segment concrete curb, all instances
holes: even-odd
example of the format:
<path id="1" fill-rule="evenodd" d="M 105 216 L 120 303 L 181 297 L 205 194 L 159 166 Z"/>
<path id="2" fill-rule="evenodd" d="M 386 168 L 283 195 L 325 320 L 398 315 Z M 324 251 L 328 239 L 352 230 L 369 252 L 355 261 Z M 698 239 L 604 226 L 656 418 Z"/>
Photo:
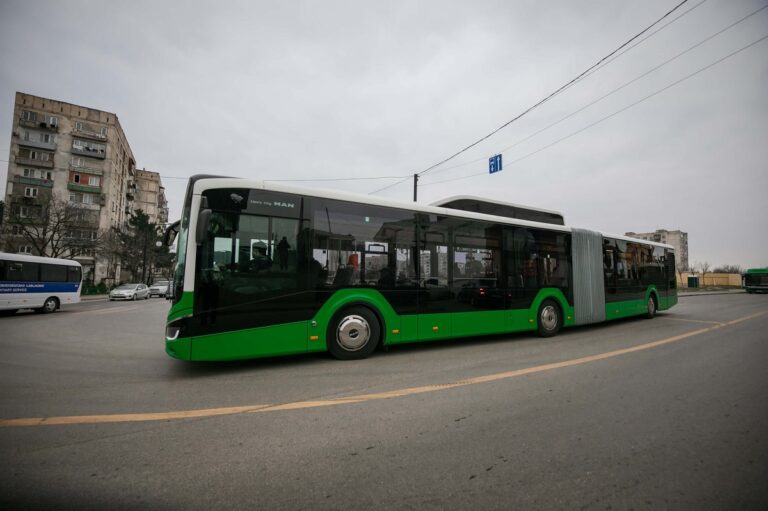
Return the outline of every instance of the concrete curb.
<path id="1" fill-rule="evenodd" d="M 678 298 L 697 296 L 715 295 L 738 294 L 745 294 L 745 290 L 734 290 L 732 291 L 726 290 L 722 291 L 701 292 L 691 293 L 678 293 Z"/>
<path id="2" fill-rule="evenodd" d="M 105 295 L 91 295 L 81 296 L 81 302 L 86 301 L 91 301 L 104 300 L 108 299 L 108 295 L 104 294 Z"/>

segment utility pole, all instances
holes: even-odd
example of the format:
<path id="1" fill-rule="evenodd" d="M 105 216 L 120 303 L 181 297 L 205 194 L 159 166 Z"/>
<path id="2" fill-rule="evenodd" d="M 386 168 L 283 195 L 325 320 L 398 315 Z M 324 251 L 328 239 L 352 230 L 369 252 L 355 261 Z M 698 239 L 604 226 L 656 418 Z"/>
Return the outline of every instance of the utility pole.
<path id="1" fill-rule="evenodd" d="M 417 187 L 418 179 L 419 177 L 417 172 L 413 176 L 414 180 L 413 185 L 413 201 L 416 202 L 417 200 Z"/>

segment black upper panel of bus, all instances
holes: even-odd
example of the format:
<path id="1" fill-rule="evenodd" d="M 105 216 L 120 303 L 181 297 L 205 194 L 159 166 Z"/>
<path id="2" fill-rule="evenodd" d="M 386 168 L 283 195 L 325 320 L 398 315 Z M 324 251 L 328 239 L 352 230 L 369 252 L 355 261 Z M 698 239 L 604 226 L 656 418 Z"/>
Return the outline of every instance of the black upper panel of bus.
<path id="1" fill-rule="evenodd" d="M 459 199 L 439 204 L 435 206 L 459 210 L 500 216 L 517 219 L 559 225 L 565 225 L 563 216 L 559 214 L 517 206 L 487 202 L 475 198 L 471 199 Z"/>

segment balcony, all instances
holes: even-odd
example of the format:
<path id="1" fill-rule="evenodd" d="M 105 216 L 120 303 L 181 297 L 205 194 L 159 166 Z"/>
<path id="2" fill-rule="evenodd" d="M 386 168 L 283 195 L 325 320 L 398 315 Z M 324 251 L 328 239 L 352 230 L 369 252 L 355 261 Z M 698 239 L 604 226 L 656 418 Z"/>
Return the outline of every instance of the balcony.
<path id="1" fill-rule="evenodd" d="M 75 165 L 70 163 L 69 169 L 76 172 L 94 175 L 103 175 L 103 170 L 98 168 L 86 166 L 79 165 Z"/>
<path id="2" fill-rule="evenodd" d="M 102 160 L 107 157 L 107 148 L 100 144 L 95 144 L 95 146 L 102 146 L 100 147 L 93 147 L 88 143 L 77 143 L 80 141 L 76 140 L 72 142 L 72 154 L 79 154 L 93 158 L 98 158 Z"/>
<path id="3" fill-rule="evenodd" d="M 27 147 L 47 150 L 52 151 L 56 150 L 56 142 L 48 142 L 29 140 L 24 140 L 19 137 L 18 144 L 21 146 Z"/>
<path id="4" fill-rule="evenodd" d="M 13 177 L 13 183 L 32 185 L 42 187 L 53 188 L 53 180 L 26 177 L 18 175 Z"/>
<path id="5" fill-rule="evenodd" d="M 79 183 L 67 182 L 67 189 L 74 191 L 89 193 L 101 193 L 101 187 L 97 185 L 96 186 Z"/>
<path id="6" fill-rule="evenodd" d="M 71 132 L 78 137 L 87 138 L 92 140 L 103 141 L 107 141 L 107 135 L 96 131 L 88 125 L 78 126 L 76 125 Z"/>
<path id="7" fill-rule="evenodd" d="M 58 132 L 58 119 L 53 118 L 57 120 L 53 123 L 49 123 L 50 116 L 39 115 L 37 120 L 28 120 L 21 118 L 19 120 L 19 126 L 28 127 L 26 128 L 43 129 L 49 131 Z"/>
<path id="8" fill-rule="evenodd" d="M 76 154 L 99 159 L 105 159 L 106 155 L 106 149 L 99 149 L 91 148 L 83 146 L 73 146 L 71 150 L 72 154 Z"/>
<path id="9" fill-rule="evenodd" d="M 20 165 L 33 166 L 51 169 L 54 167 L 54 163 L 52 160 L 46 161 L 34 159 L 26 158 L 19 156 L 15 156 L 15 162 Z"/>

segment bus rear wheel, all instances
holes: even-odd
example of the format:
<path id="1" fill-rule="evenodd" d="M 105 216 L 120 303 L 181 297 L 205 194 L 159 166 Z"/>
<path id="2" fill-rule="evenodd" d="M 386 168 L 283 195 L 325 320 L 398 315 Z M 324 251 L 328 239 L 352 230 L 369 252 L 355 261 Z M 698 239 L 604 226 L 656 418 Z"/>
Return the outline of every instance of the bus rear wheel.
<path id="1" fill-rule="evenodd" d="M 377 317 L 371 310 L 365 307 L 350 307 L 335 316 L 329 327 L 328 336 L 328 349 L 332 356 L 340 360 L 347 360 L 362 359 L 371 355 L 379 343 L 381 336 L 381 328 Z"/>
<path id="2" fill-rule="evenodd" d="M 58 300 L 54 297 L 48 297 L 45 301 L 42 307 L 36 310 L 36 312 L 45 313 L 52 313 L 57 311 L 59 305 Z"/>
<path id="3" fill-rule="evenodd" d="M 646 318 L 651 319 L 656 315 L 657 307 L 655 296 L 651 293 L 648 300 L 647 307 Z"/>
<path id="4" fill-rule="evenodd" d="M 552 337 L 558 333 L 562 325 L 562 313 L 558 304 L 554 300 L 548 299 L 542 302 L 538 312 L 538 335 L 542 337 Z"/>

